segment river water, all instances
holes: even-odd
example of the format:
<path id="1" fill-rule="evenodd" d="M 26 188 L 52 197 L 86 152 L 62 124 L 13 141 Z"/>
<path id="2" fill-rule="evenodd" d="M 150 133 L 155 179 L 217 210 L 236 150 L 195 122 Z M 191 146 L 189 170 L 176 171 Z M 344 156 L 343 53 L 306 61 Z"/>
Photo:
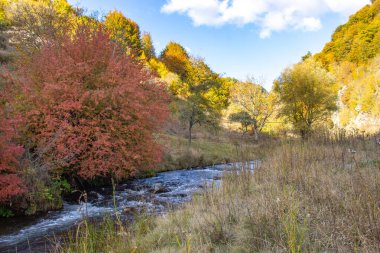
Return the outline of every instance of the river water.
<path id="1" fill-rule="evenodd" d="M 187 170 L 180 170 L 160 173 L 156 176 L 150 178 L 133 180 L 117 186 L 115 194 L 116 202 L 116 210 L 122 216 L 133 216 L 133 213 L 145 212 L 149 214 L 160 214 L 187 201 L 190 201 L 193 194 L 201 191 L 212 184 L 220 185 L 222 174 L 226 171 L 231 171 L 236 170 L 242 167 L 243 163 L 236 163 L 234 164 L 216 165 L 199 169 Z M 89 198 L 87 203 L 64 203 L 63 209 L 58 211 L 51 211 L 39 217 L 25 217 L 4 219 L 0 219 L 0 253 L 7 252 L 49 252 L 49 248 L 53 243 L 55 235 L 59 235 L 72 228 L 86 217 L 96 219 L 108 214 L 114 213 L 114 205 L 112 189 L 108 188 L 101 188 L 96 191 L 88 192 Z M 258 161 L 244 163 L 244 167 L 253 169 L 258 166 Z"/>

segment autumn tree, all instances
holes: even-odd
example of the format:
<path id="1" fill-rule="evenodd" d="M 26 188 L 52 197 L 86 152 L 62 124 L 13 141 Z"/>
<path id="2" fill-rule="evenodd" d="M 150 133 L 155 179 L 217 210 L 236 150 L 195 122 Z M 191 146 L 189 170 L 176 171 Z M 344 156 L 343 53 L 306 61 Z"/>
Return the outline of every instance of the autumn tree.
<path id="1" fill-rule="evenodd" d="M 5 14 L 11 25 L 15 28 L 17 32 L 13 33 L 12 40 L 14 45 L 18 50 L 21 53 L 28 56 L 41 49 L 44 45 L 61 40 L 65 36 L 74 30 L 78 11 L 69 5 L 66 0 L 42 1 L 19 0 L 19 1 L 10 2 L 5 8 Z"/>
<path id="2" fill-rule="evenodd" d="M 367 5 L 353 15 L 351 15 L 348 22 L 338 27 L 337 28 L 332 36 L 331 42 L 327 43 L 321 53 L 317 54 L 315 57 L 318 61 L 322 62 L 325 66 L 330 68 L 333 64 L 347 61 L 358 64 L 362 64 L 375 57 L 380 50 L 380 1 L 373 1 L 372 5 Z"/>
<path id="3" fill-rule="evenodd" d="M 337 91 L 334 85 L 335 81 L 333 76 L 323 69 L 320 63 L 316 62 L 312 59 L 308 59 L 291 67 L 286 69 L 275 83 L 274 90 L 278 93 L 279 99 L 282 104 L 281 110 L 281 114 L 287 118 L 292 123 L 294 127 L 301 135 L 303 139 L 309 134 L 312 129 L 314 123 L 323 121 L 337 108 L 336 104 L 337 100 Z"/>
<path id="4" fill-rule="evenodd" d="M 141 38 L 140 29 L 137 23 L 130 19 L 125 17 L 121 12 L 115 10 L 108 13 L 104 21 L 104 24 L 110 34 L 111 38 L 122 46 L 125 50 L 127 52 L 136 56 L 140 56 L 142 52 L 142 45 Z"/>
<path id="5" fill-rule="evenodd" d="M 15 197 L 22 194 L 27 190 L 20 176 L 20 159 L 24 151 L 22 147 L 15 142 L 15 138 L 17 137 L 17 126 L 20 119 L 11 115 L 9 106 L 8 106 L 10 90 L 0 86 L 0 205 L 10 201 Z"/>
<path id="6" fill-rule="evenodd" d="M 189 145 L 191 145 L 193 128 L 196 124 L 217 127 L 221 117 L 221 110 L 227 106 L 228 102 L 228 91 L 224 88 L 223 83 L 218 75 L 212 72 L 208 65 L 201 59 L 192 59 L 190 68 L 186 70 L 186 78 L 179 90 L 179 97 L 183 99 L 183 103 L 179 107 L 179 115 L 181 120 L 187 124 L 189 135 Z"/>
<path id="7" fill-rule="evenodd" d="M 246 82 L 239 82 L 234 85 L 231 89 L 231 102 L 236 106 L 238 111 L 248 113 L 244 116 L 250 116 L 249 119 L 241 119 L 239 120 L 248 121 L 252 123 L 253 129 L 252 128 L 256 140 L 258 140 L 259 136 L 267 121 L 274 111 L 272 102 L 273 98 L 263 87 L 251 81 Z M 236 120 L 237 115 L 231 119 Z M 243 114 L 239 115 L 243 117 Z"/>
<path id="8" fill-rule="evenodd" d="M 159 131 L 167 115 L 167 105 L 166 92 L 163 86 L 155 81 L 149 72 L 140 64 L 124 53 L 123 49 L 109 39 L 109 35 L 101 29 L 96 31 L 86 28 L 79 29 L 72 38 L 67 37 L 63 43 L 49 45 L 34 55 L 30 62 L 21 68 L 19 75 L 23 77 L 24 96 L 29 109 L 26 113 L 28 132 L 35 145 L 32 149 L 46 163 L 53 173 L 71 175 L 77 174 L 82 177 L 88 179 L 98 176 L 110 176 L 122 178 L 135 174 L 138 170 L 154 167 L 161 157 L 161 148 L 154 140 L 153 132 Z"/>
<path id="9" fill-rule="evenodd" d="M 141 41 L 142 43 L 142 49 L 145 55 L 145 56 L 148 60 L 156 57 L 155 50 L 152 39 L 150 33 L 143 33 Z"/>
<path id="10" fill-rule="evenodd" d="M 169 42 L 169 43 L 164 49 L 161 53 L 159 59 L 165 64 L 169 71 L 170 71 L 180 76 L 180 77 L 182 81 L 186 81 L 187 75 L 188 75 L 188 71 L 191 67 L 191 62 L 190 57 L 186 51 L 180 44 L 173 42 Z"/>
<path id="11" fill-rule="evenodd" d="M 15 129 L 15 120 L 5 118 L 4 113 L 0 111 L 0 204 L 9 201 L 14 197 L 20 195 L 26 191 L 24 184 L 19 174 L 19 169 L 20 167 L 19 160 L 23 152 L 23 147 L 14 143 Z"/>

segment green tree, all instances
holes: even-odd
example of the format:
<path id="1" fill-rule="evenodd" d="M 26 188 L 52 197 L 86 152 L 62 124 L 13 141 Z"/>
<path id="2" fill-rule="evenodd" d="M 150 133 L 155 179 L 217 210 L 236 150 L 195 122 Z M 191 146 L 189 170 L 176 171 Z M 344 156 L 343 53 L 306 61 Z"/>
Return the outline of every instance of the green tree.
<path id="1" fill-rule="evenodd" d="M 309 59 L 295 65 L 291 68 L 287 68 L 281 75 L 279 79 L 275 81 L 274 90 L 278 93 L 279 99 L 282 104 L 280 111 L 280 114 L 284 116 L 292 123 L 294 128 L 300 133 L 302 138 L 305 138 L 311 131 L 314 123 L 324 120 L 335 110 L 337 109 L 337 90 L 336 90 L 334 77 L 322 68 L 321 64 L 311 59 Z"/>
<path id="2" fill-rule="evenodd" d="M 303 55 L 302 58 L 301 57 L 302 61 L 304 61 L 313 56 L 312 55 L 312 54 L 309 50 L 306 55 L 305 53 L 304 57 Z"/>
<path id="3" fill-rule="evenodd" d="M 145 56 L 148 60 L 156 57 L 155 52 L 155 48 L 154 48 L 152 39 L 150 33 L 143 33 L 142 38 L 142 49 Z"/>
<path id="4" fill-rule="evenodd" d="M 180 89 L 179 97 L 182 100 L 179 107 L 179 117 L 181 121 L 187 124 L 189 135 L 189 145 L 191 145 L 193 127 L 198 124 L 216 128 L 219 124 L 221 116 L 221 112 L 228 104 L 228 96 L 221 79 L 218 74 L 213 73 L 207 64 L 201 59 L 192 59 L 191 64 L 186 71 L 187 75 L 185 81 Z"/>
<path id="5" fill-rule="evenodd" d="M 128 54 L 132 54 L 138 56 L 140 56 L 142 52 L 142 47 L 140 29 L 137 23 L 132 20 L 127 18 L 120 12 L 115 10 L 108 13 L 105 19 L 104 24 L 107 29 L 110 33 L 112 39 L 114 40 L 122 46 Z"/>
<path id="6" fill-rule="evenodd" d="M 248 112 L 244 111 L 240 111 L 240 112 L 230 114 L 228 118 L 231 122 L 236 122 L 241 124 L 241 129 L 243 133 L 243 134 L 249 131 L 249 129 L 255 125 L 256 124 L 256 120 L 253 118 L 251 116 Z"/>

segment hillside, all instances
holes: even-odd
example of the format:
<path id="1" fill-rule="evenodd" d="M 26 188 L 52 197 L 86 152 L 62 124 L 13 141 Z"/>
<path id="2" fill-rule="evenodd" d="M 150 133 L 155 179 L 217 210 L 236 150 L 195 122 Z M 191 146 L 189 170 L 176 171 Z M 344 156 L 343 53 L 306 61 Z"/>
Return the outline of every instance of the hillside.
<path id="1" fill-rule="evenodd" d="M 335 115 L 334 120 L 338 127 L 344 127 L 347 129 L 354 129 L 374 131 L 378 129 L 380 113 L 380 73 L 379 69 L 380 63 L 380 1 L 377 0 L 371 5 L 366 6 L 350 17 L 349 21 L 345 24 L 338 27 L 332 36 L 331 42 L 327 43 L 321 53 L 314 55 L 315 59 L 321 62 L 328 70 L 336 75 L 340 87 L 339 98 L 339 112 Z"/>

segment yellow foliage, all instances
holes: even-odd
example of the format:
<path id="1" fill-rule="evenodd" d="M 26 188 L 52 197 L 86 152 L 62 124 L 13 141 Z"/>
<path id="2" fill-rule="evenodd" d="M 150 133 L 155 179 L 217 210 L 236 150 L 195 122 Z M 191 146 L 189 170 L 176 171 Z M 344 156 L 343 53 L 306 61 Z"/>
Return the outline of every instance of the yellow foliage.
<path id="1" fill-rule="evenodd" d="M 368 5 L 361 9 L 356 14 L 352 15 L 347 23 L 338 27 L 332 37 L 332 41 L 326 44 L 322 52 L 314 56 L 317 61 L 321 62 L 326 69 L 335 74 L 341 90 L 340 100 L 341 106 L 339 113 L 340 122 L 343 126 L 347 125 L 352 121 L 360 114 L 370 118 L 380 118 L 380 51 L 380 1 L 373 1 L 372 5 Z"/>

